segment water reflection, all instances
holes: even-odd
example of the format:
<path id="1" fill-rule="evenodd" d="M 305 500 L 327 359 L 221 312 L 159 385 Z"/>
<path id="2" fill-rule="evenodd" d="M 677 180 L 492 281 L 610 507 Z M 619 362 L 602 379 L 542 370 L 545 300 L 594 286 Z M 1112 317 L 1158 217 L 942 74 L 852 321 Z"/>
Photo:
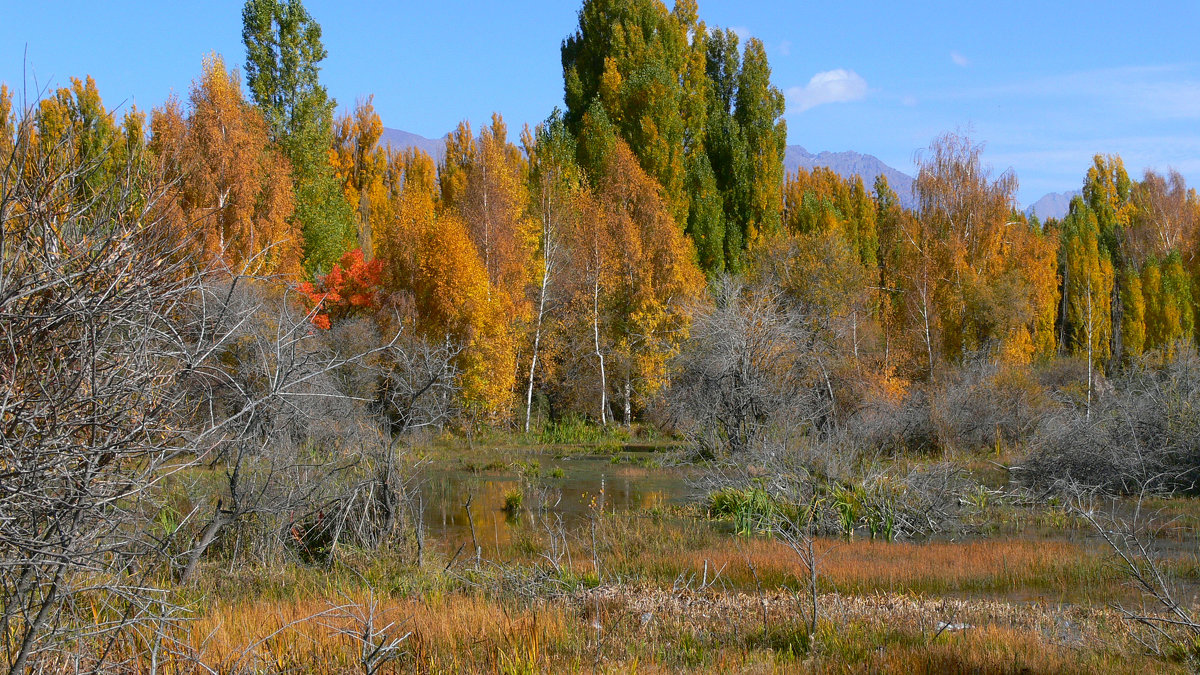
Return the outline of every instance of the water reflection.
<path id="1" fill-rule="evenodd" d="M 463 470 L 433 470 L 421 487 L 424 526 L 430 539 L 454 545 L 470 541 L 470 523 L 473 518 L 478 543 L 487 549 L 500 548 L 511 542 L 514 530 L 538 523 L 561 521 L 567 530 L 582 528 L 593 512 L 600 510 L 607 512 L 649 509 L 686 500 L 690 495 L 688 483 L 679 475 L 669 470 L 613 464 L 608 457 L 577 457 L 555 458 L 549 454 L 537 456 L 539 475 L 522 477 L 514 471 L 474 473 Z M 505 512 L 504 507 L 507 496 L 516 491 L 522 492 L 522 508 L 514 513 Z M 470 520 L 464 506 L 471 499 Z M 556 469 L 561 469 L 562 477 L 556 477 Z"/>

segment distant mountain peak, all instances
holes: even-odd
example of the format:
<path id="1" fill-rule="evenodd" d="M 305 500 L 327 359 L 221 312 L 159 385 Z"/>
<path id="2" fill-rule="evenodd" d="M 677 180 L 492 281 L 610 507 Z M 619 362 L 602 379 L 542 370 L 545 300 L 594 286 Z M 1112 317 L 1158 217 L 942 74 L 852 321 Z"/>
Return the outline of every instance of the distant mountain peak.
<path id="1" fill-rule="evenodd" d="M 913 177 L 886 164 L 875 156 L 851 151 L 822 151 L 814 155 L 800 145 L 790 145 L 786 148 L 784 166 L 787 171 L 795 171 L 800 168 L 811 170 L 817 166 L 828 168 L 844 178 L 849 178 L 855 175 L 861 176 L 866 187 L 871 188 L 877 176 L 884 175 L 887 179 L 890 186 L 896 193 L 902 205 L 911 209 L 914 203 L 912 192 Z"/>
<path id="2" fill-rule="evenodd" d="M 1052 218 L 1060 220 L 1066 216 L 1069 210 L 1071 200 L 1076 196 L 1082 194 L 1080 190 L 1072 190 L 1059 193 L 1048 193 L 1028 207 L 1025 211 L 1026 215 L 1031 217 L 1035 214 L 1042 221 Z"/>
<path id="3" fill-rule="evenodd" d="M 446 136 L 436 139 L 432 139 L 406 131 L 385 127 L 379 140 L 379 145 L 384 146 L 390 145 L 394 149 L 399 150 L 414 147 L 422 150 L 431 156 L 435 162 L 440 163 L 444 157 L 445 151 Z"/>
<path id="4" fill-rule="evenodd" d="M 909 207 L 913 206 L 912 186 L 914 178 L 886 164 L 874 156 L 850 151 L 831 152 L 825 151 L 813 154 L 800 145 L 789 145 L 786 149 L 784 166 L 787 171 L 795 171 L 800 168 L 810 170 L 818 166 L 827 167 L 844 178 L 860 175 L 869 190 L 879 174 L 887 176 L 889 184 L 896 193 L 902 205 Z M 396 149 L 415 147 L 425 151 L 437 162 L 442 162 L 445 151 L 446 136 L 436 139 L 393 128 L 384 128 L 379 145 L 390 145 Z"/>

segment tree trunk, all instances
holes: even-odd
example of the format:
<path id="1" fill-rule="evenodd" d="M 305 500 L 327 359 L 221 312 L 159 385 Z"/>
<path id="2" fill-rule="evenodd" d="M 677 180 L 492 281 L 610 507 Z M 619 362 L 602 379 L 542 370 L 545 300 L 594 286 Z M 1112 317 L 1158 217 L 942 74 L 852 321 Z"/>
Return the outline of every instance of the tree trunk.
<path id="1" fill-rule="evenodd" d="M 200 559 L 207 548 L 217 536 L 225 523 L 225 515 L 222 511 L 222 500 L 219 499 L 212 518 L 201 537 L 200 542 L 190 551 L 188 562 L 180 577 L 180 583 L 186 583 L 191 577 Z"/>
<path id="2" fill-rule="evenodd" d="M 600 385 L 600 421 L 602 427 L 607 425 L 607 387 L 604 356 L 600 346 L 599 333 L 598 301 L 599 289 L 599 283 L 598 278 L 593 286 L 593 323 L 594 351 L 599 363 Z"/>
<path id="3" fill-rule="evenodd" d="M 623 418 L 624 425 L 628 428 L 631 424 L 631 380 L 629 374 L 626 373 L 624 384 L 624 393 Z"/>
<path id="4" fill-rule="evenodd" d="M 540 285 L 540 293 L 538 311 L 533 344 L 526 396 L 526 408 L 524 426 L 524 432 L 528 433 L 530 429 L 531 410 L 535 373 L 539 356 L 540 338 L 544 318 L 547 290 L 551 267 L 548 256 L 549 252 L 547 248 L 543 254 L 544 261 L 542 281 Z"/>

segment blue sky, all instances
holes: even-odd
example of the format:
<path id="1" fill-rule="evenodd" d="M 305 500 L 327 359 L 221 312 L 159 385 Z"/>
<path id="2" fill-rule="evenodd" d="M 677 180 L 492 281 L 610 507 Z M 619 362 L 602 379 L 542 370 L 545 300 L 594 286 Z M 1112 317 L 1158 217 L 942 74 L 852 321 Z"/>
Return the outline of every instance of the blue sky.
<path id="1" fill-rule="evenodd" d="M 943 132 L 964 128 L 986 145 L 985 160 L 998 171 L 1013 167 L 1021 181 L 1019 199 L 1027 204 L 1047 192 L 1077 188 L 1094 152 L 1120 153 L 1132 172 L 1173 167 L 1200 186 L 1200 2 L 942 2 L 833 2 L 700 0 L 701 19 L 765 41 L 776 84 L 788 94 L 789 142 L 811 150 L 853 150 L 876 155 L 898 169 L 912 173 L 913 154 Z M 309 0 L 306 4 L 323 27 L 328 56 L 322 79 L 342 107 L 370 93 L 385 125 L 429 136 L 440 136 L 465 117 L 477 125 L 499 110 L 513 127 L 543 119 L 562 99 L 559 42 L 575 28 L 576 0 L 361 2 Z M 12 86 L 59 86 L 75 75 L 93 74 L 108 105 L 132 102 L 145 109 L 157 105 L 173 92 L 184 97 L 205 53 L 219 51 L 231 64 L 243 62 L 239 2 L 1 1 L 0 80 Z"/>

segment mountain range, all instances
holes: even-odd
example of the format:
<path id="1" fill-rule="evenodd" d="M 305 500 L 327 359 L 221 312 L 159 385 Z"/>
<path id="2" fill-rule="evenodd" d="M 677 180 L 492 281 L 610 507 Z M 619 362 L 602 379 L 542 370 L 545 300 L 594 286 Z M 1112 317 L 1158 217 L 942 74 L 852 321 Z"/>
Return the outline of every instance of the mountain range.
<path id="1" fill-rule="evenodd" d="M 914 178 L 886 164 L 875 156 L 851 151 L 834 152 L 824 151 L 814 155 L 800 145 L 789 145 L 786 149 L 784 160 L 784 169 L 790 172 L 802 168 L 810 171 L 816 167 L 826 167 L 845 178 L 855 175 L 861 176 L 867 189 L 871 189 L 877 176 L 881 174 L 886 177 L 891 188 L 897 195 L 902 205 L 908 208 L 913 207 L 912 186 Z"/>
<path id="2" fill-rule="evenodd" d="M 879 174 L 884 175 L 904 206 L 910 208 L 914 205 L 912 193 L 913 177 L 886 164 L 875 156 L 851 151 L 834 152 L 824 151 L 814 154 L 799 145 L 790 145 L 786 148 L 784 166 L 787 171 L 794 171 L 800 168 L 810 170 L 818 166 L 830 168 L 844 178 L 859 174 L 869 190 Z M 398 149 L 413 147 L 423 150 L 438 162 L 442 161 L 445 149 L 445 137 L 434 139 L 394 128 L 384 128 L 379 143 Z M 1061 218 L 1066 214 L 1070 200 L 1078 191 L 1047 194 L 1028 208 L 1025 213 L 1032 215 L 1035 211 L 1040 219 Z"/>

